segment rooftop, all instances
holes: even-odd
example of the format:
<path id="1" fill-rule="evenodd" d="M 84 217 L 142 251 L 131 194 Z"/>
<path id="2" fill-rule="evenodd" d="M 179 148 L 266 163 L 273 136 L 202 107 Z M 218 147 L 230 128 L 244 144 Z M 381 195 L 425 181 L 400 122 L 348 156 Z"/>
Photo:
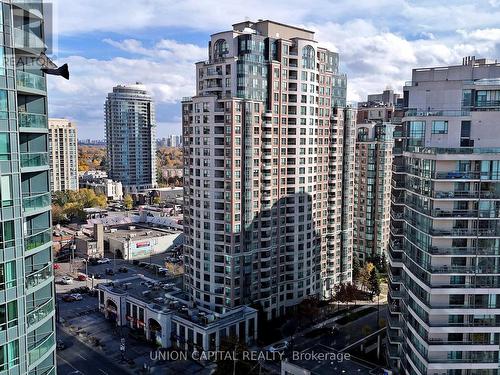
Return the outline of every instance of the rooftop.
<path id="1" fill-rule="evenodd" d="M 181 277 L 173 277 L 169 279 L 158 280 L 146 277 L 140 274 L 132 276 L 132 277 L 106 284 L 100 284 L 98 288 L 104 288 L 113 293 L 122 294 L 127 294 L 131 297 L 146 304 L 151 308 L 157 311 L 165 313 L 171 313 L 179 317 L 187 320 L 199 326 L 208 327 L 217 321 L 239 319 L 245 314 L 255 312 L 255 310 L 246 306 L 241 306 L 223 314 L 216 313 L 210 310 L 196 306 L 191 302 L 189 296 L 178 287 L 182 282 Z"/>
<path id="2" fill-rule="evenodd" d="M 130 238 L 133 240 L 148 239 L 166 236 L 171 235 L 178 235 L 180 231 L 173 230 L 169 230 L 153 228 L 139 225 L 135 224 L 130 225 L 127 224 L 115 226 L 104 232 L 106 237 L 124 241 Z"/>

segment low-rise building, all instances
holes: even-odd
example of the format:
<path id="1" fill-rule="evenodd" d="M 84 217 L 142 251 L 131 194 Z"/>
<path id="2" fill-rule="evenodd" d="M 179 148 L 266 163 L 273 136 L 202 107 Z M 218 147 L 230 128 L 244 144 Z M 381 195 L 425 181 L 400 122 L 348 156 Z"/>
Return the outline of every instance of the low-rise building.
<path id="1" fill-rule="evenodd" d="M 166 348 L 175 347 L 184 350 L 219 350 L 221 342 L 226 337 L 237 337 L 248 345 L 252 345 L 257 337 L 257 310 L 247 306 L 242 306 L 219 313 L 194 305 L 188 295 L 168 281 L 163 282 L 140 275 L 113 282 L 99 285 L 99 307 L 107 319 L 113 321 L 119 326 L 127 326 L 150 341 Z"/>
<path id="2" fill-rule="evenodd" d="M 102 224 L 95 224 L 94 227 L 93 233 L 91 234 L 86 231 L 82 231 L 77 235 L 75 237 L 76 252 L 75 255 L 82 258 L 86 259 L 93 258 L 104 258 L 104 229 Z"/>
<path id="3" fill-rule="evenodd" d="M 122 183 L 118 181 L 114 181 L 108 178 L 106 172 L 100 171 L 87 171 L 80 175 L 79 182 L 80 188 L 86 188 L 94 190 L 98 194 L 104 194 L 109 200 L 118 201 L 123 199 L 123 188 Z"/>
<path id="4" fill-rule="evenodd" d="M 153 228 L 148 226 L 130 225 L 120 225 L 106 229 L 104 233 L 104 240 L 108 247 L 110 252 L 117 258 L 121 258 L 129 260 L 144 259 L 150 256 L 163 253 L 183 243 L 183 236 L 182 231 Z"/>

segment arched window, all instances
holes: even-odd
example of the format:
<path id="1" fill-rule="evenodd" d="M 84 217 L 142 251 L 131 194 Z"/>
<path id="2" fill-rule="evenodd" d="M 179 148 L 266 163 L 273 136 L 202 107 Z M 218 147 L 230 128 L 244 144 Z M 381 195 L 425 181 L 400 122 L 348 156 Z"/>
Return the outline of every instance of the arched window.
<path id="1" fill-rule="evenodd" d="M 222 39 L 220 39 L 216 41 L 214 48 L 214 56 L 216 59 L 225 57 L 225 55 L 229 53 L 228 46 L 226 40 Z"/>
<path id="2" fill-rule="evenodd" d="M 309 69 L 315 69 L 315 51 L 313 47 L 309 45 L 306 46 L 302 48 L 302 68 Z"/>

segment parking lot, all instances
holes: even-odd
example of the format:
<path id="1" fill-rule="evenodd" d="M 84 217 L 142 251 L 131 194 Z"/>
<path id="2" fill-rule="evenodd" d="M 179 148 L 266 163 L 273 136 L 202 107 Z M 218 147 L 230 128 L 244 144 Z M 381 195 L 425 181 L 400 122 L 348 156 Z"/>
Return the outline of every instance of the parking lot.
<path id="1" fill-rule="evenodd" d="M 59 317 L 65 320 L 80 316 L 97 310 L 98 306 L 96 295 L 93 296 L 78 289 L 86 287 L 90 290 L 95 288 L 98 284 L 130 277 L 137 274 L 142 274 L 150 277 L 167 280 L 174 278 L 177 286 L 182 287 L 182 277 L 178 276 L 176 277 L 170 272 L 159 272 L 159 266 L 165 263 L 159 263 L 165 258 L 165 254 L 160 254 L 155 256 L 151 266 L 149 266 L 149 258 L 140 265 L 120 259 L 112 260 L 107 264 L 87 265 L 81 261 L 75 260 L 73 266 L 69 263 L 57 263 L 55 271 L 57 302 Z M 64 296 L 73 293 L 77 293 L 81 295 L 81 300 L 68 302 L 63 301 Z M 76 278 L 80 274 L 88 274 L 86 281 L 81 281 Z M 68 277 L 72 280 L 70 284 L 62 284 L 63 277 Z M 106 269 L 113 269 L 113 274 L 106 273 Z M 119 272 L 119 269 L 127 268 L 127 272 Z"/>

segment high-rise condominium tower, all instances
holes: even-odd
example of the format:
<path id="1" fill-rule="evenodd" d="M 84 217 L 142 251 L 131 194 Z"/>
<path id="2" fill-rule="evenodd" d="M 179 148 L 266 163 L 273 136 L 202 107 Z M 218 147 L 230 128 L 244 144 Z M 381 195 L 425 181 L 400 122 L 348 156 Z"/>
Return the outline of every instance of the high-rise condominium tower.
<path id="1" fill-rule="evenodd" d="M 49 155 L 51 167 L 51 191 L 78 190 L 78 161 L 77 138 L 77 129 L 75 124 L 66 119 L 49 119 Z"/>
<path id="2" fill-rule="evenodd" d="M 388 249 L 390 230 L 391 184 L 392 170 L 393 126 L 389 123 L 370 122 L 357 125 L 355 181 L 354 186 L 354 253 L 362 262 L 377 256 L 384 256 Z"/>
<path id="3" fill-rule="evenodd" d="M 0 374 L 55 374 L 55 353 L 54 284 L 51 245 L 51 207 L 48 141 L 46 80 L 37 63 L 40 53 L 45 50 L 42 2 L 1 1 L 1 41 L 0 78 L 2 85 L 0 91 L 0 309 Z"/>
<path id="4" fill-rule="evenodd" d="M 197 89 L 196 96 L 182 100 L 185 170 L 185 249 L 186 283 L 196 303 L 221 311 L 239 305 L 260 302 L 270 317 L 279 315 L 308 296 L 329 297 L 335 283 L 351 280 L 352 236 L 352 194 L 348 194 L 343 222 L 343 185 L 353 188 L 354 163 L 355 111 L 332 108 L 345 103 L 346 77 L 338 73 L 338 55 L 318 46 L 311 31 L 268 21 L 235 23 L 232 30 L 213 34 L 208 46 L 209 60 L 196 64 Z M 352 149 L 351 158 L 344 163 L 344 146 Z"/>
<path id="5" fill-rule="evenodd" d="M 105 106 L 106 135 L 109 177 L 113 180 L 122 182 L 125 192 L 136 192 L 156 186 L 156 128 L 154 104 L 144 85 L 138 83 L 134 85 L 119 86 L 113 87 L 113 92 L 108 94 Z"/>
<path id="6" fill-rule="evenodd" d="M 393 368 L 399 367 L 402 374 L 449 375 L 499 375 L 500 309 L 500 139 L 498 132 L 500 117 L 500 64 L 466 57 L 462 65 L 412 70 L 412 80 L 404 87 L 404 105 L 407 110 L 403 119 L 403 154 L 395 161 L 390 253 L 390 316 L 388 320 L 389 357 Z"/>

